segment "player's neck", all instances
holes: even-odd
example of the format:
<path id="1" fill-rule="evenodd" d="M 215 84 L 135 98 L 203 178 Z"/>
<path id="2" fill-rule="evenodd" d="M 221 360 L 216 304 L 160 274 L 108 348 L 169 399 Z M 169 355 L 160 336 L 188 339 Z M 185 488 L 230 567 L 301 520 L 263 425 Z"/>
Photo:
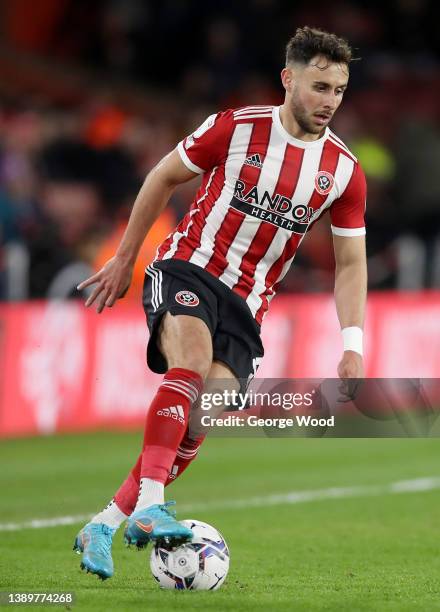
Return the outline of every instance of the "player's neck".
<path id="1" fill-rule="evenodd" d="M 279 114 L 281 123 L 284 129 L 292 136 L 297 139 L 307 142 L 311 142 L 317 140 L 323 136 L 325 130 L 318 134 L 314 134 L 309 132 L 304 131 L 299 125 L 291 113 L 286 109 L 285 104 L 280 106 L 280 112 Z"/>

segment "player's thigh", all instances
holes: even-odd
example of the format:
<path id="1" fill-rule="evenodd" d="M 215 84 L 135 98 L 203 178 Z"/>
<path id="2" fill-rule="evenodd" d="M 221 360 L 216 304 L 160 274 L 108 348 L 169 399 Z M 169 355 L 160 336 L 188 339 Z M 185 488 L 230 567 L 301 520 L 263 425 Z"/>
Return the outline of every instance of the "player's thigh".
<path id="1" fill-rule="evenodd" d="M 213 349 L 211 333 L 207 325 L 201 318 L 187 315 L 173 315 L 167 311 L 162 319 L 158 335 L 158 347 L 167 360 L 168 368 L 184 368 L 197 372 L 205 379 L 208 375 L 212 365 Z"/>

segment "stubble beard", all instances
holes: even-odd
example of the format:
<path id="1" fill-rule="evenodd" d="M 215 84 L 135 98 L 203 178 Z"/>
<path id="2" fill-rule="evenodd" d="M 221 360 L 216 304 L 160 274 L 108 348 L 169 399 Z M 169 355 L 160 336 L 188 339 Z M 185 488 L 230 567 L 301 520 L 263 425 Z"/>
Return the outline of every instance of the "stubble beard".
<path id="1" fill-rule="evenodd" d="M 318 126 L 313 124 L 310 118 L 308 118 L 307 113 L 303 105 L 300 101 L 299 97 L 296 91 L 294 91 L 292 96 L 291 105 L 291 111 L 294 118 L 297 123 L 302 130 L 307 133 L 315 135 L 319 134 L 323 131 L 323 127 Z"/>

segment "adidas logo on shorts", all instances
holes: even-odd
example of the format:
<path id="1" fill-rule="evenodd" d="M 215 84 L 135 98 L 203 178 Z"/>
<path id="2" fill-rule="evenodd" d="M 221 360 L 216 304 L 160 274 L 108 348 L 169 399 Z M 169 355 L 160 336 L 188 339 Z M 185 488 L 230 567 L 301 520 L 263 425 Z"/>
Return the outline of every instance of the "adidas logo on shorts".
<path id="1" fill-rule="evenodd" d="M 256 153 L 247 158 L 244 163 L 246 165 L 250 165 L 258 168 L 262 168 L 262 164 L 260 156 L 258 153 Z"/>
<path id="2" fill-rule="evenodd" d="M 183 407 L 180 405 L 176 406 L 172 406 L 168 408 L 161 409 L 157 411 L 157 415 L 162 416 L 168 417 L 178 421 L 183 424 L 185 420 L 184 416 L 185 418 Z"/>

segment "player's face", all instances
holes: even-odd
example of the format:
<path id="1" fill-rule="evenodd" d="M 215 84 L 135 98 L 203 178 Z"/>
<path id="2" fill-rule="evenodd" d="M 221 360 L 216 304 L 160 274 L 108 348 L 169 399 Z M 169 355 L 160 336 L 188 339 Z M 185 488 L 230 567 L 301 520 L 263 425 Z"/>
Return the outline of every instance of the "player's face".
<path id="1" fill-rule="evenodd" d="M 328 124 L 341 103 L 348 81 L 348 68 L 346 64 L 330 63 L 324 57 L 316 56 L 306 67 L 292 68 L 290 87 L 285 89 L 287 93 L 286 100 L 293 117 L 303 132 L 316 135 L 320 133 Z"/>

